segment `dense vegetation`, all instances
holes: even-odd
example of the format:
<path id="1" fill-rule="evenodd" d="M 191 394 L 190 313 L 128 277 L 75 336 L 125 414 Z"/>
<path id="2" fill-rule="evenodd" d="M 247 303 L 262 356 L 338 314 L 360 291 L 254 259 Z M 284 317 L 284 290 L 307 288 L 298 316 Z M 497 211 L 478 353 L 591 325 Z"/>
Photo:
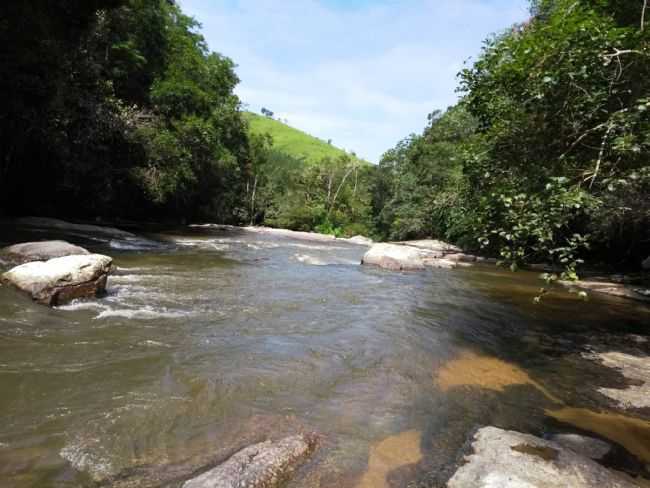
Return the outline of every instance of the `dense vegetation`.
<path id="1" fill-rule="evenodd" d="M 637 266 L 650 252 L 650 11 L 641 0 L 541 0 L 533 2 L 531 20 L 489 40 L 477 62 L 460 73 L 462 101 L 444 114 L 433 113 L 423 135 L 411 136 L 383 156 L 373 199 L 378 231 L 387 239 L 435 235 L 497 254 L 514 268 L 524 262 L 541 259 L 562 264 L 570 277 L 585 257 L 618 266 Z"/>
<path id="2" fill-rule="evenodd" d="M 233 91 L 238 81 L 232 60 L 209 51 L 195 21 L 183 14 L 173 0 L 103 0 L 58 2 L 29 0 L 22 2 L 3 2 L 0 8 L 0 34 L 3 44 L 0 66 L 3 74 L 0 84 L 5 102 L 0 110 L 1 151 L 0 178 L 0 213 L 51 215 L 84 218 L 202 220 L 236 223 L 266 223 L 335 232 L 359 228 L 350 224 L 370 220 L 359 208 L 368 189 L 359 184 L 362 163 L 324 142 L 325 152 L 312 145 L 308 158 L 296 158 L 294 154 L 272 149 L 272 139 L 248 130 L 248 122 Z"/>
<path id="3" fill-rule="evenodd" d="M 272 118 L 272 112 L 263 117 L 249 112 L 244 115 L 249 123 L 251 140 L 255 149 L 253 170 L 247 188 L 249 206 L 250 223 L 259 223 L 298 230 L 311 230 L 338 235 L 372 234 L 372 220 L 370 212 L 370 178 L 374 168 L 369 164 L 327 142 L 318 139 Z"/>
<path id="4" fill-rule="evenodd" d="M 477 62 L 460 73 L 461 102 L 443 113 L 433 112 L 422 134 L 410 136 L 386 153 L 377 167 L 271 119 L 274 113 L 265 108 L 263 117 L 244 113 L 233 90 L 238 82 L 231 59 L 209 51 L 195 21 L 183 14 L 173 0 L 76 0 L 65 2 L 29 0 L 0 4 L 0 25 L 3 104 L 0 108 L 0 213 L 141 219 L 203 220 L 261 224 L 350 235 L 364 233 L 388 240 L 435 236 L 497 255 L 514 268 L 533 259 L 561 263 L 571 276 L 584 258 L 617 266 L 636 265 L 650 253 L 650 9 L 643 0 L 533 0 L 530 20 L 488 40 Z"/>

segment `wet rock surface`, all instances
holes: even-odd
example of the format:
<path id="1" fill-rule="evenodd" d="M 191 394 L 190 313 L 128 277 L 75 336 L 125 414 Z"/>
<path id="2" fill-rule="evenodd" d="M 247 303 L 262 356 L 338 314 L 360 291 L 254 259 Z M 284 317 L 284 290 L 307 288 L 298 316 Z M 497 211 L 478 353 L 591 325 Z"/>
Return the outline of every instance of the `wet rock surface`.
<path id="1" fill-rule="evenodd" d="M 479 430 L 474 437 L 472 446 L 473 453 L 465 458 L 466 464 L 460 467 L 447 484 L 448 488 L 475 488 L 479 487 L 520 488 L 590 488 L 594 487 L 631 488 L 639 486 L 629 478 L 609 470 L 590 459 L 555 442 L 543 440 L 534 436 L 492 427 L 486 427 Z"/>
<path id="2" fill-rule="evenodd" d="M 36 301 L 42 304 L 53 306 L 63 304 L 77 298 L 93 297 L 105 292 L 107 278 L 112 266 L 112 258 L 102 255 L 95 254 L 66 256 L 49 260 L 31 262 L 15 267 L 1 276 L 1 281 L 11 285 L 28 294 Z"/>
<path id="3" fill-rule="evenodd" d="M 0 250 L 0 253 L 11 262 L 23 263 L 35 261 L 40 261 L 72 255 L 85 255 L 90 254 L 87 249 L 59 240 L 54 240 L 50 241 L 28 242 L 13 245 Z"/>
<path id="4" fill-rule="evenodd" d="M 237 488 L 241 487 L 254 488 L 273 488 L 278 486 L 287 479 L 290 475 L 309 455 L 316 447 L 316 436 L 304 435 L 297 435 L 288 437 L 276 442 L 268 441 L 248 447 L 238 452 L 222 464 L 184 483 L 182 488 Z"/>
<path id="5" fill-rule="evenodd" d="M 628 386 L 624 388 L 599 388 L 598 391 L 608 397 L 617 401 L 622 408 L 645 408 L 650 407 L 650 356 L 636 356 L 620 352 L 608 352 L 604 353 L 599 353 L 592 356 L 595 360 L 599 360 L 605 366 L 619 370 L 627 379 L 632 380 L 638 384 Z"/>

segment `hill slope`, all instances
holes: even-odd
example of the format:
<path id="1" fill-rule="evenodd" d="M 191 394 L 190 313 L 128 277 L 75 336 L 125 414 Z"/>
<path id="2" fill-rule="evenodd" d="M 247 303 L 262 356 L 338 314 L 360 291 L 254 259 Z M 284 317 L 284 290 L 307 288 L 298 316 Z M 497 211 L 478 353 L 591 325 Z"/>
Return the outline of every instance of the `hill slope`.
<path id="1" fill-rule="evenodd" d="M 280 151 L 297 158 L 301 158 L 310 163 L 316 162 L 326 157 L 334 159 L 346 154 L 345 151 L 317 138 L 274 119 L 249 112 L 245 112 L 245 117 L 249 123 L 251 132 L 257 134 L 269 133 L 273 139 L 274 147 Z"/>

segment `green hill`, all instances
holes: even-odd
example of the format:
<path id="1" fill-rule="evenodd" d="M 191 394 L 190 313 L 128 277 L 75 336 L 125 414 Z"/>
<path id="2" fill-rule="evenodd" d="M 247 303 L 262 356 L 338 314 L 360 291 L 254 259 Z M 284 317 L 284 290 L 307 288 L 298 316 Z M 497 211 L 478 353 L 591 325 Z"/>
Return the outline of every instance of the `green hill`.
<path id="1" fill-rule="evenodd" d="M 249 124 L 251 132 L 255 134 L 262 134 L 267 133 L 272 136 L 274 147 L 280 151 L 297 158 L 302 158 L 306 161 L 311 163 L 316 162 L 326 157 L 334 159 L 346 154 L 345 151 L 320 139 L 287 125 L 282 122 L 268 117 L 255 114 L 251 112 L 245 112 L 245 116 Z"/>

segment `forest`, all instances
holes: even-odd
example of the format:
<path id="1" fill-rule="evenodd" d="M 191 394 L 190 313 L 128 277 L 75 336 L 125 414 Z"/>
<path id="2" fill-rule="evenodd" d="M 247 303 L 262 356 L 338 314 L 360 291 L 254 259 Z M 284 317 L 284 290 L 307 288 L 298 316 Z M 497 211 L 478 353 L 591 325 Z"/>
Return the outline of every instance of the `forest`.
<path id="1" fill-rule="evenodd" d="M 1 66 L 4 101 L 0 110 L 0 214 L 72 217 L 83 219 L 256 224 L 345 235 L 365 234 L 386 241 L 433 236 L 498 257 L 514 269 L 528 262 L 546 261 L 561 264 L 571 276 L 585 260 L 619 269 L 635 266 L 650 253 L 650 12 L 643 0 L 538 0 L 531 3 L 529 21 L 488 38 L 477 60 L 459 73 L 459 104 L 444 111 L 433 111 L 422 133 L 410 135 L 386 152 L 376 167 L 349 155 L 309 162 L 274 148 L 272 136 L 250 133 L 241 100 L 233 93 L 238 81 L 234 61 L 209 49 L 196 20 L 185 15 L 173 0 L 28 0 L 0 5 Z"/>

